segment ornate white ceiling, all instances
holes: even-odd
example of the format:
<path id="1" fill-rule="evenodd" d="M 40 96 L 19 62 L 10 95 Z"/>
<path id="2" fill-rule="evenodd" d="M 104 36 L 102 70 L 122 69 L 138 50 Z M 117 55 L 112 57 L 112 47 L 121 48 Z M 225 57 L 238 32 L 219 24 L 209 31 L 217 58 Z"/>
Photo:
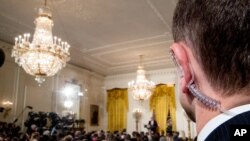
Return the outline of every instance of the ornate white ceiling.
<path id="1" fill-rule="evenodd" d="M 147 71 L 150 70 L 167 68 L 173 66 L 169 53 L 169 47 L 172 42 L 171 27 L 171 21 L 175 5 L 175 0 L 48 0 L 48 4 L 51 8 L 54 22 L 53 34 L 61 38 L 71 44 L 71 58 L 70 63 L 75 65 L 105 76 L 108 75 L 135 72 L 137 68 L 139 60 L 139 54 L 144 54 L 144 59 L 143 63 Z M 44 4 L 44 0 L 2 0 L 0 6 L 0 40 L 13 44 L 15 36 L 28 32 L 33 34 L 35 26 L 33 22 L 37 15 L 37 9 Z"/>

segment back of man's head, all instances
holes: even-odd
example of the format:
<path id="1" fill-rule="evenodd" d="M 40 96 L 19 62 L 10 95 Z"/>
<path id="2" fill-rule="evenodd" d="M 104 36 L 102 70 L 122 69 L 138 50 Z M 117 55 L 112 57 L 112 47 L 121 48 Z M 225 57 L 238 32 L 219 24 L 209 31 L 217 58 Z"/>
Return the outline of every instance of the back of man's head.
<path id="1" fill-rule="evenodd" d="M 198 62 L 202 68 L 208 80 L 216 90 L 221 90 L 228 95 L 240 91 L 246 91 L 250 89 L 250 16 L 250 0 L 179 0 L 174 16 L 172 25 L 173 35 L 175 42 L 185 42 L 191 49 Z"/>

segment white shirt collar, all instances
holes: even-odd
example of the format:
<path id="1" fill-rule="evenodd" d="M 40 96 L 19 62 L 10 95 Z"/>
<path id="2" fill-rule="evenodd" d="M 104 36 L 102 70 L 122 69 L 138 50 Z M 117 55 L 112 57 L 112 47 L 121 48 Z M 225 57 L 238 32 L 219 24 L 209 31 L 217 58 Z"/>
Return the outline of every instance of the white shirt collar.
<path id="1" fill-rule="evenodd" d="M 237 115 L 245 112 L 250 110 L 250 104 L 246 104 L 246 105 L 239 106 L 231 109 L 227 111 L 234 114 L 235 115 L 229 115 L 222 113 L 212 119 L 203 127 L 198 136 L 197 141 L 203 141 L 207 138 L 210 133 L 220 125 L 230 119 Z"/>

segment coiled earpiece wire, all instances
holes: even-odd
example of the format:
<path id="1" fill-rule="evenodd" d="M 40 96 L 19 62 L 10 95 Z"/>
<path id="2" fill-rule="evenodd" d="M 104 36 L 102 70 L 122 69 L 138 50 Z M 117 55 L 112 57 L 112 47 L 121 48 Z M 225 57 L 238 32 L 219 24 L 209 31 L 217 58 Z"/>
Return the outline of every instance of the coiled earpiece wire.
<path id="1" fill-rule="evenodd" d="M 235 114 L 229 111 L 222 108 L 221 105 L 220 101 L 214 99 L 205 95 L 197 88 L 195 83 L 194 82 L 194 75 L 192 67 L 189 64 L 191 71 L 192 78 L 189 82 L 187 86 L 187 87 L 193 96 L 197 98 L 197 100 L 201 102 L 203 104 L 210 109 L 214 110 L 218 110 L 222 113 L 226 114 L 227 115 L 234 116 Z"/>
<path id="2" fill-rule="evenodd" d="M 208 108 L 212 110 L 218 110 L 222 113 L 226 114 L 227 115 L 234 116 L 235 114 L 227 110 L 224 110 L 221 106 L 221 105 L 220 101 L 214 99 L 205 95 L 197 88 L 195 83 L 194 82 L 194 73 L 192 68 L 190 64 L 189 65 L 191 72 L 192 77 L 187 86 L 187 87 L 193 96 L 197 98 L 198 102 L 199 101 Z M 180 65 L 176 59 L 174 52 L 171 49 L 170 51 L 170 55 L 171 55 L 173 60 L 175 64 L 178 68 L 178 72 L 180 75 L 180 77 L 182 77 L 184 76 L 182 67 Z"/>

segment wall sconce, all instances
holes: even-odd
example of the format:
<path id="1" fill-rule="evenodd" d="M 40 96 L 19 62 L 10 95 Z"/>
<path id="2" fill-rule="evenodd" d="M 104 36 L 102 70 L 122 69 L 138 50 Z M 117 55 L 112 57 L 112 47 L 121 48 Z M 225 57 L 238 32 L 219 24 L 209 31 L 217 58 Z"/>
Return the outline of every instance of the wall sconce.
<path id="1" fill-rule="evenodd" d="M 5 106 L 8 107 L 13 105 L 13 103 L 9 101 L 8 101 L 3 101 L 2 104 L 5 108 Z"/>
<path id="2" fill-rule="evenodd" d="M 2 112 L 4 112 L 3 117 L 5 118 L 9 115 L 9 111 L 10 112 L 12 108 L 13 102 L 9 101 L 3 101 L 2 104 L 3 105 Z"/>

